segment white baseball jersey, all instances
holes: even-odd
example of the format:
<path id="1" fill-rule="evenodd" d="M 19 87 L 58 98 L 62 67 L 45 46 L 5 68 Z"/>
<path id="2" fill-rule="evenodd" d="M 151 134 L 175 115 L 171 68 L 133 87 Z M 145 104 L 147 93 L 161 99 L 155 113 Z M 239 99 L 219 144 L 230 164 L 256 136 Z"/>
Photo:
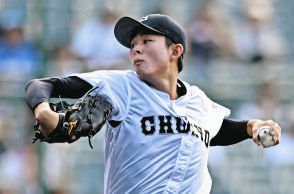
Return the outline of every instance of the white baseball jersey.
<path id="1" fill-rule="evenodd" d="M 105 186 L 104 191 L 108 194 L 125 194 L 130 193 L 139 194 L 143 193 L 147 194 L 164 193 L 175 193 L 204 194 L 209 193 L 211 186 L 211 179 L 207 167 L 209 143 L 212 137 L 216 135 L 221 125 L 224 118 L 230 114 L 230 110 L 211 101 L 198 87 L 190 85 L 182 81 L 178 80 L 178 87 L 182 90 L 186 90 L 186 94 L 175 100 L 171 100 L 167 94 L 160 91 L 140 80 L 134 71 L 99 71 L 75 75 L 85 80 L 94 86 L 98 86 L 98 90 L 100 94 L 107 96 L 113 105 L 113 111 L 110 120 L 122 121 L 115 129 L 107 123 L 105 135 Z"/>

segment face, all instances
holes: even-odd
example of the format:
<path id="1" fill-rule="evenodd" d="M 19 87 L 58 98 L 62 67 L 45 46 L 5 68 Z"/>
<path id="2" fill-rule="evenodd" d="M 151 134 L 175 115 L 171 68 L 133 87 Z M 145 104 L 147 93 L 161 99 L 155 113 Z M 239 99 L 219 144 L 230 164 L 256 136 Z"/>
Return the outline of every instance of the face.
<path id="1" fill-rule="evenodd" d="M 169 68 L 171 61 L 172 49 L 166 46 L 166 40 L 164 36 L 158 35 L 153 35 L 147 34 L 145 35 L 137 35 L 132 39 L 130 53 L 129 52 L 130 61 L 133 65 L 138 76 L 141 79 L 152 83 L 152 79 L 153 80 L 162 76 L 167 76 Z"/>

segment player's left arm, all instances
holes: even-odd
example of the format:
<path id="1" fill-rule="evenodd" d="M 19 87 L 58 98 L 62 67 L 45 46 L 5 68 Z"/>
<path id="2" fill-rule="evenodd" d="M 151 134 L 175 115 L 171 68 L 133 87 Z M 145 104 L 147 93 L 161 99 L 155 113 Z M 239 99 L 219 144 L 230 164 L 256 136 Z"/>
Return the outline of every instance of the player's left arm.
<path id="1" fill-rule="evenodd" d="M 281 129 L 279 125 L 275 122 L 271 120 L 266 120 L 266 121 L 255 119 L 248 120 L 244 121 L 238 121 L 226 118 L 225 118 L 217 135 L 211 139 L 210 146 L 225 146 L 234 144 L 250 138 L 252 138 L 254 142 L 258 145 L 262 145 L 259 139 L 258 138 L 258 133 L 259 129 L 263 126 L 268 126 L 272 129 L 271 130 L 270 132 L 273 137 L 274 145 L 278 144 L 280 142 L 281 136 Z"/>

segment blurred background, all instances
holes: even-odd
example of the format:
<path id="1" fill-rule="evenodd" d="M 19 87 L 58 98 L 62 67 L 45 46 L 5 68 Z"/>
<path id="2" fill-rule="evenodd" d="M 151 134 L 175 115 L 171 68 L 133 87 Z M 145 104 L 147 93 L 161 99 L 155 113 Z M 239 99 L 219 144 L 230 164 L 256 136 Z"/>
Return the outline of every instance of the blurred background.
<path id="1" fill-rule="evenodd" d="M 34 122 L 32 113 L 24 102 L 24 84 L 32 78 L 65 75 L 99 69 L 130 69 L 127 56 L 128 50 L 117 43 L 113 34 L 113 26 L 118 17 L 127 15 L 138 19 L 147 14 L 154 13 L 164 13 L 174 18 L 185 28 L 188 39 L 188 48 L 184 59 L 185 63 L 181 78 L 202 88 L 211 99 L 230 108 L 232 112 L 231 118 L 240 119 L 257 118 L 266 119 L 271 118 L 278 121 L 283 128 L 281 145 L 266 149 L 257 146 L 250 140 L 226 147 L 212 147 L 209 160 L 209 167 L 213 181 L 212 194 L 285 194 L 294 193 L 294 75 L 294 27 L 293 16 L 294 0 L 224 0 L 147 0 L 32 0 L 0 0 L 0 178 L 0 194 L 103 194 L 103 130 L 93 138 L 94 150 L 90 149 L 86 137 L 71 145 L 63 144 L 48 145 L 39 143 L 35 144 L 31 143 Z"/>

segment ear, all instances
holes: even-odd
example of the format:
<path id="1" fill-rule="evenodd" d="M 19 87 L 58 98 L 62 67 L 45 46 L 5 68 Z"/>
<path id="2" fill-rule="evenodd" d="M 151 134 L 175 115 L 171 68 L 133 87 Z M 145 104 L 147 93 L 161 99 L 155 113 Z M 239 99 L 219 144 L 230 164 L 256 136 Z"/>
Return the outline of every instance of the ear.
<path id="1" fill-rule="evenodd" d="M 176 59 L 180 58 L 181 54 L 182 56 L 183 50 L 183 46 L 180 44 L 174 44 L 172 55 L 172 57 Z"/>

